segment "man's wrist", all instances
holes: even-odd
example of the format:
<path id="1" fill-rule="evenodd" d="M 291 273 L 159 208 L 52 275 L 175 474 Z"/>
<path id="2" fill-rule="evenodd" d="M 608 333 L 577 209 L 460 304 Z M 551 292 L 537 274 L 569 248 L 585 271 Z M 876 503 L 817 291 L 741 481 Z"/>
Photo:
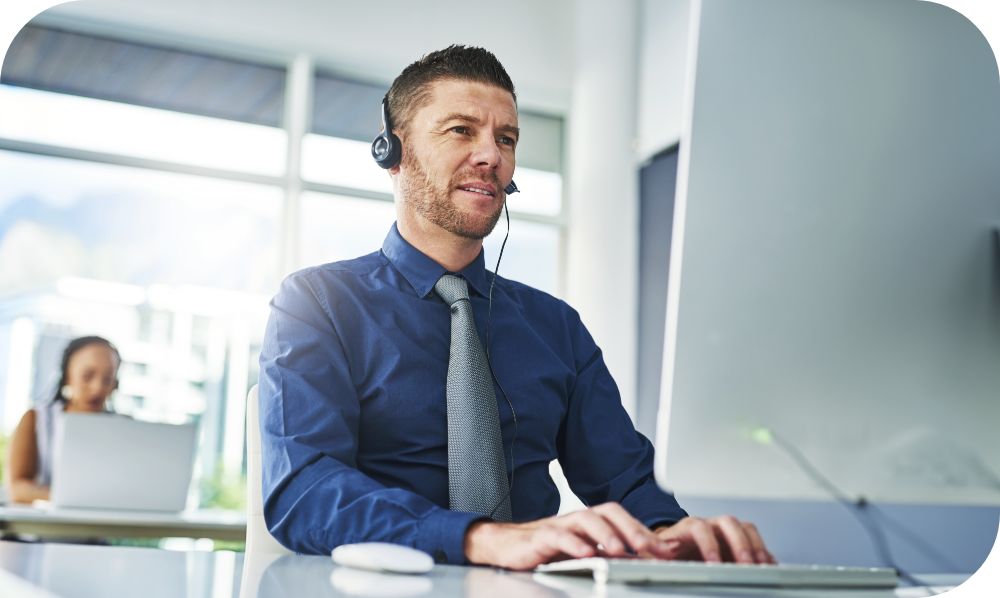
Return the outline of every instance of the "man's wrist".
<path id="1" fill-rule="evenodd" d="M 650 530 L 655 532 L 659 530 L 664 529 L 671 527 L 677 523 L 677 521 L 658 521 L 648 526 Z"/>
<path id="2" fill-rule="evenodd" d="M 501 525 L 488 519 L 483 519 L 472 523 L 467 529 L 464 541 L 464 553 L 467 561 L 472 564 L 489 564 L 492 552 L 489 547 L 496 532 Z"/>

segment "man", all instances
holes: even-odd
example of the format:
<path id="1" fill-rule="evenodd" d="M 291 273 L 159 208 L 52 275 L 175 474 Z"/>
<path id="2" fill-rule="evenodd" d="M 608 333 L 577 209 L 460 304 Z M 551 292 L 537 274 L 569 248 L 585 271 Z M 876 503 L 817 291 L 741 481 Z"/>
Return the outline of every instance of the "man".
<path id="1" fill-rule="evenodd" d="M 260 387 L 265 517 L 272 534 L 287 547 L 305 553 L 327 553 L 338 544 L 384 540 L 424 549 L 441 562 L 487 564 L 522 570 L 559 558 L 599 555 L 774 562 L 754 527 L 729 516 L 706 520 L 689 516 L 652 480 L 652 445 L 632 427 L 600 351 L 572 308 L 547 294 L 497 276 L 494 282 L 485 267 L 481 243 L 498 221 L 514 171 L 519 130 L 514 86 L 495 56 L 482 49 L 453 46 L 426 56 L 402 71 L 387 93 L 387 139 L 396 134 L 402 151 L 401 162 L 386 164 L 394 185 L 397 218 L 380 251 L 355 259 L 306 269 L 288 277 L 274 300 L 261 355 Z M 558 458 L 572 488 L 591 508 L 555 518 L 560 497 L 547 471 L 550 460 Z"/>

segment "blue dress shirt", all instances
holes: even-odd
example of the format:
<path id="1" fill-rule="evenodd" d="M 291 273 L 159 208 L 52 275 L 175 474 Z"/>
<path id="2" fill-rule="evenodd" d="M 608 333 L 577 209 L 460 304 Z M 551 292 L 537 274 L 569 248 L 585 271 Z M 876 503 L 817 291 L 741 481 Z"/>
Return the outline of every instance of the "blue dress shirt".
<path id="1" fill-rule="evenodd" d="M 264 516 L 271 533 L 284 545 L 301 553 L 326 553 L 341 544 L 365 541 L 387 541 L 416 547 L 447 563 L 464 564 L 463 538 L 469 525 L 483 516 L 448 510 L 446 386 L 450 338 L 450 310 L 432 290 L 445 269 L 409 244 L 393 225 L 380 251 L 359 258 L 305 269 L 289 276 L 273 300 L 260 357 L 260 421 L 262 436 Z M 672 497 L 658 489 L 652 476 L 653 450 L 649 441 L 633 428 L 601 353 L 576 312 L 563 301 L 519 283 L 498 276 L 493 294 L 490 352 L 494 371 L 515 411 L 496 387 L 508 471 L 513 471 L 511 499 L 514 521 L 527 521 L 557 514 L 560 496 L 549 474 L 549 462 L 558 458 L 573 491 L 589 506 L 615 500 L 646 525 L 674 522 L 687 515 Z M 468 281 L 477 329 L 485 342 L 490 279 L 481 255 L 458 274 Z M 510 460 L 516 413 L 517 437 Z"/>

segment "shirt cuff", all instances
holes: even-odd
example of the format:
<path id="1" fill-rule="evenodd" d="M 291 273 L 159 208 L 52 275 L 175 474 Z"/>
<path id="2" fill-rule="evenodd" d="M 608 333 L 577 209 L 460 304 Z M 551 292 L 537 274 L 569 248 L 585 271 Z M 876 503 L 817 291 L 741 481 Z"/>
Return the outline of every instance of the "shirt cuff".
<path id="1" fill-rule="evenodd" d="M 436 562 L 459 565 L 467 564 L 464 548 L 465 535 L 470 525 L 476 521 L 485 520 L 482 514 L 436 509 L 422 520 L 418 537 L 418 548 L 432 555 Z"/>
<path id="2" fill-rule="evenodd" d="M 654 481 L 650 480 L 631 491 L 621 502 L 622 506 L 647 527 L 674 523 L 688 516 L 685 510 L 680 507 L 673 495 L 663 492 Z"/>

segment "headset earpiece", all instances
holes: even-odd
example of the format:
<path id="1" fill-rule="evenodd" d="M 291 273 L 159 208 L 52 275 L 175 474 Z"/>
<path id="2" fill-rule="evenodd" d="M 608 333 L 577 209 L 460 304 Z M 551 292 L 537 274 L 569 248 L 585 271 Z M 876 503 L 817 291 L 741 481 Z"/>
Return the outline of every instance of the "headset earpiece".
<path id="1" fill-rule="evenodd" d="M 398 165 L 401 160 L 401 143 L 399 139 L 392 131 L 392 124 L 389 116 L 387 94 L 383 99 L 381 106 L 381 117 L 383 128 L 382 132 L 372 141 L 371 152 L 374 159 L 379 166 L 384 169 L 390 169 Z"/>
<path id="2" fill-rule="evenodd" d="M 508 195 L 519 192 L 518 188 L 512 179 L 510 182 L 504 189 L 505 194 Z"/>

